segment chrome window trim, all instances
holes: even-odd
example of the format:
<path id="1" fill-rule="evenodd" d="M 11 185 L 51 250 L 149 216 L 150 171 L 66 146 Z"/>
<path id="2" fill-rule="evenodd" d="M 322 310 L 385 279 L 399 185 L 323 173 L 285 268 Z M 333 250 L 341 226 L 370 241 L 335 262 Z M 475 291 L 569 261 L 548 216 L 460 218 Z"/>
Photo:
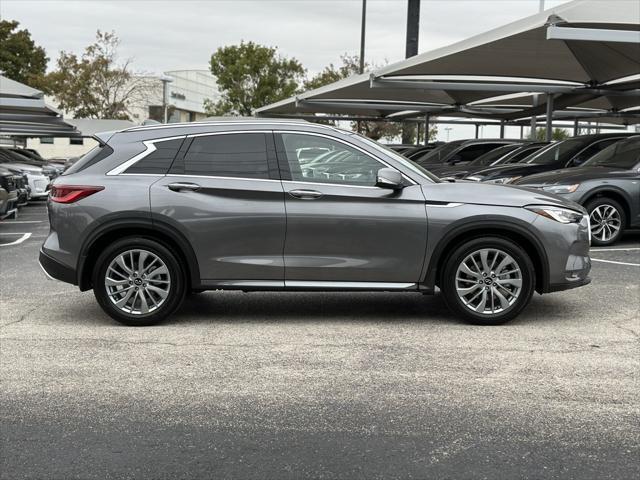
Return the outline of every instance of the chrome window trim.
<path id="1" fill-rule="evenodd" d="M 285 130 L 274 128 L 273 133 L 285 133 L 316 136 L 324 137 L 344 144 L 359 151 L 365 155 L 382 164 L 387 168 L 390 168 L 399 173 L 413 185 L 417 184 L 414 180 L 408 177 L 393 166 L 389 164 L 384 160 L 360 147 L 359 146 L 336 137 L 322 133 L 301 131 Z M 303 183 L 307 184 L 310 183 L 337 186 L 350 186 L 362 188 L 380 188 L 373 186 L 365 186 L 353 185 L 346 183 L 333 183 L 313 182 L 309 182 L 302 180 L 298 181 L 290 180 L 296 183 Z"/>
<path id="2" fill-rule="evenodd" d="M 297 184 L 312 185 L 316 185 L 337 187 L 345 188 L 343 187 L 352 188 L 367 189 L 380 190 L 384 190 L 389 191 L 389 189 L 385 189 L 380 187 L 374 186 L 369 186 L 346 184 L 317 182 L 303 181 L 286 180 L 282 180 L 283 185 Z"/>
<path id="3" fill-rule="evenodd" d="M 430 208 L 453 208 L 465 205 L 464 203 L 453 202 L 445 204 L 431 204 L 427 202 L 426 206 Z"/>
<path id="4" fill-rule="evenodd" d="M 229 180 L 255 181 L 264 182 L 274 182 L 281 183 L 281 180 L 273 179 L 266 179 L 246 177 L 234 177 L 222 176 L 200 175 L 176 174 L 169 174 L 162 176 L 167 177 L 206 178 L 212 179 Z"/>
<path id="5" fill-rule="evenodd" d="M 142 141 L 145 146 L 145 150 L 137 154 L 133 157 L 107 172 L 106 176 L 113 176 L 123 174 L 127 169 L 153 152 L 156 151 L 155 143 L 185 138 L 187 135 L 181 135 L 179 136 L 167 137 L 156 139 Z"/>

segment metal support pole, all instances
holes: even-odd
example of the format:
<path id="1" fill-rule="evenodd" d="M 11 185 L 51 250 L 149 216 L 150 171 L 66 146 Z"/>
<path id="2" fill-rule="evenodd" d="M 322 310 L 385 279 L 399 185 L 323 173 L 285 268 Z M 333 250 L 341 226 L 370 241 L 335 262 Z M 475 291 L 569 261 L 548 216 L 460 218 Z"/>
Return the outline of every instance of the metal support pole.
<path id="1" fill-rule="evenodd" d="M 364 73 L 365 55 L 365 39 L 366 17 L 366 0 L 362 0 L 362 7 L 361 30 L 360 52 L 359 63 L 359 73 Z"/>
<path id="2" fill-rule="evenodd" d="M 475 126 L 475 138 L 478 139 L 479 137 L 479 128 L 480 128 L 479 124 L 476 123 Z"/>
<path id="3" fill-rule="evenodd" d="M 534 114 L 531 118 L 530 129 L 530 134 L 531 140 L 536 140 L 537 136 L 536 134 L 537 122 L 537 118 Z M 534 108 L 538 106 L 538 95 L 534 93 L 532 101 L 532 107 Z"/>
<path id="4" fill-rule="evenodd" d="M 553 112 L 554 94 L 547 94 L 546 99 L 547 103 L 546 108 L 546 141 L 549 142 L 552 140 L 553 128 Z"/>
<path id="5" fill-rule="evenodd" d="M 425 116 L 425 135 L 424 144 L 425 146 L 428 145 L 429 141 L 429 132 L 430 116 L 431 115 L 427 114 Z"/>
<path id="6" fill-rule="evenodd" d="M 162 82 L 163 84 L 163 98 L 162 102 L 163 108 L 163 123 L 165 123 L 166 124 L 168 120 L 167 115 L 168 117 L 167 106 L 167 82 L 163 80 Z"/>
<path id="7" fill-rule="evenodd" d="M 504 138 L 505 132 L 505 125 L 504 121 L 501 121 L 500 124 L 500 137 L 501 139 Z"/>
<path id="8" fill-rule="evenodd" d="M 408 0 L 407 20 L 406 43 L 406 51 L 405 58 L 408 58 L 417 55 L 418 51 L 419 30 L 420 10 L 420 0 Z"/>
<path id="9" fill-rule="evenodd" d="M 524 126 L 522 125 L 520 125 L 520 139 L 524 139 Z"/>
<path id="10" fill-rule="evenodd" d="M 420 10 L 420 0 L 408 0 L 407 9 L 406 49 L 405 54 L 405 58 L 408 58 L 417 55 L 418 51 L 419 30 Z M 409 123 L 405 122 L 402 127 L 402 143 L 409 143 L 411 132 L 411 126 Z"/>
<path id="11" fill-rule="evenodd" d="M 577 117 L 574 121 L 574 130 L 573 134 L 574 136 L 578 136 L 580 133 L 579 123 L 579 119 Z"/>

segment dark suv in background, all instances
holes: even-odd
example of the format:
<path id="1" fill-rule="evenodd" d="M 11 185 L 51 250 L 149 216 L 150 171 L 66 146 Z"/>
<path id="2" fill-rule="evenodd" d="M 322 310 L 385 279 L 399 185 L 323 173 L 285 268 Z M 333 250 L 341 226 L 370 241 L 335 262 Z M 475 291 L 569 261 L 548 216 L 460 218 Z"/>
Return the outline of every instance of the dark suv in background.
<path id="1" fill-rule="evenodd" d="M 116 320 L 131 325 L 155 324 L 176 310 L 188 292 L 219 289 L 254 290 L 392 291 L 433 293 L 438 286 L 451 309 L 474 324 L 501 324 L 524 310 L 534 291 L 545 293 L 577 287 L 589 283 L 589 220 L 583 207 L 554 195 L 517 188 L 483 184 L 444 182 L 393 151 L 365 137 L 333 127 L 300 122 L 255 119 L 137 127 L 97 136 L 100 144 L 54 181 L 49 201 L 50 232 L 39 255 L 42 267 L 53 277 L 93 291 L 101 307 Z"/>

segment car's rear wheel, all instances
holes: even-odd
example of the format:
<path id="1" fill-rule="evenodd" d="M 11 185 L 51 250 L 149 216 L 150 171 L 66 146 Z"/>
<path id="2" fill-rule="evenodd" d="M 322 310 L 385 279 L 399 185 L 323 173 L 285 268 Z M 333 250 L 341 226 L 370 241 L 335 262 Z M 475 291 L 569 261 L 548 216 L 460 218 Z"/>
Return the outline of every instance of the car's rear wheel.
<path id="1" fill-rule="evenodd" d="M 175 256 L 162 244 L 151 239 L 139 237 L 131 237 L 117 241 L 105 249 L 97 260 L 93 276 L 93 284 L 95 297 L 106 313 L 119 322 L 131 326 L 146 326 L 159 323 L 179 307 L 185 296 L 185 276 Z"/>
<path id="2" fill-rule="evenodd" d="M 495 325 L 504 323 L 514 318 L 528 305 L 535 287 L 535 272 L 530 257 L 513 241 L 499 237 L 487 237 L 470 240 L 459 246 L 450 254 L 445 263 L 441 280 L 443 296 L 450 309 L 471 323 L 485 325 Z"/>
<path id="3" fill-rule="evenodd" d="M 622 235 L 626 221 L 625 211 L 619 203 L 614 200 L 604 197 L 592 199 L 585 207 L 588 210 L 591 227 L 591 240 L 593 245 L 602 246 L 614 244 Z"/>

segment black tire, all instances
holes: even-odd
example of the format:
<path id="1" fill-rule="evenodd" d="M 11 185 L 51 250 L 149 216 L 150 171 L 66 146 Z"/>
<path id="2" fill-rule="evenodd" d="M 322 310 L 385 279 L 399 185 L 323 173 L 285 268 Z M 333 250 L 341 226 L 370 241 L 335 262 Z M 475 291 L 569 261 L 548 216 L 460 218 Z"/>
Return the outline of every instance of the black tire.
<path id="1" fill-rule="evenodd" d="M 627 219 L 624 208 L 616 201 L 607 197 L 598 197 L 589 201 L 585 206 L 588 212 L 590 220 L 591 221 L 592 212 L 601 206 L 608 205 L 614 208 L 619 216 L 621 224 L 620 225 L 620 229 L 610 238 L 604 240 L 597 238 L 594 233 L 593 223 L 592 228 L 591 243 L 595 246 L 607 246 L 616 243 L 621 237 L 624 231 Z"/>
<path id="2" fill-rule="evenodd" d="M 535 288 L 535 270 L 531 260 L 524 250 L 511 240 L 500 237 L 486 237 L 469 240 L 454 249 L 445 261 L 440 280 L 441 289 L 445 302 L 450 309 L 469 323 L 480 325 L 498 325 L 503 324 L 516 317 L 529 303 Z M 478 313 L 466 305 L 459 296 L 456 289 L 456 277 L 459 266 L 469 255 L 483 249 L 496 249 L 509 255 L 516 262 L 521 274 L 521 285 L 520 290 L 513 303 L 499 312 L 491 313 Z M 478 287 L 480 291 L 485 287 L 484 283 L 482 287 Z M 480 277 L 479 283 L 486 280 Z"/>
<path id="3" fill-rule="evenodd" d="M 105 248 L 98 258 L 95 265 L 92 278 L 94 295 L 102 308 L 107 314 L 120 323 L 130 326 L 148 326 L 157 324 L 177 310 L 184 300 L 186 293 L 186 276 L 174 254 L 162 244 L 152 239 L 144 237 L 128 237 L 117 241 Z M 156 309 L 147 313 L 134 314 L 123 311 L 113 303 L 109 297 L 105 283 L 106 272 L 111 262 L 122 253 L 133 249 L 140 249 L 150 252 L 158 257 L 166 266 L 169 272 L 170 284 L 167 297 Z"/>

